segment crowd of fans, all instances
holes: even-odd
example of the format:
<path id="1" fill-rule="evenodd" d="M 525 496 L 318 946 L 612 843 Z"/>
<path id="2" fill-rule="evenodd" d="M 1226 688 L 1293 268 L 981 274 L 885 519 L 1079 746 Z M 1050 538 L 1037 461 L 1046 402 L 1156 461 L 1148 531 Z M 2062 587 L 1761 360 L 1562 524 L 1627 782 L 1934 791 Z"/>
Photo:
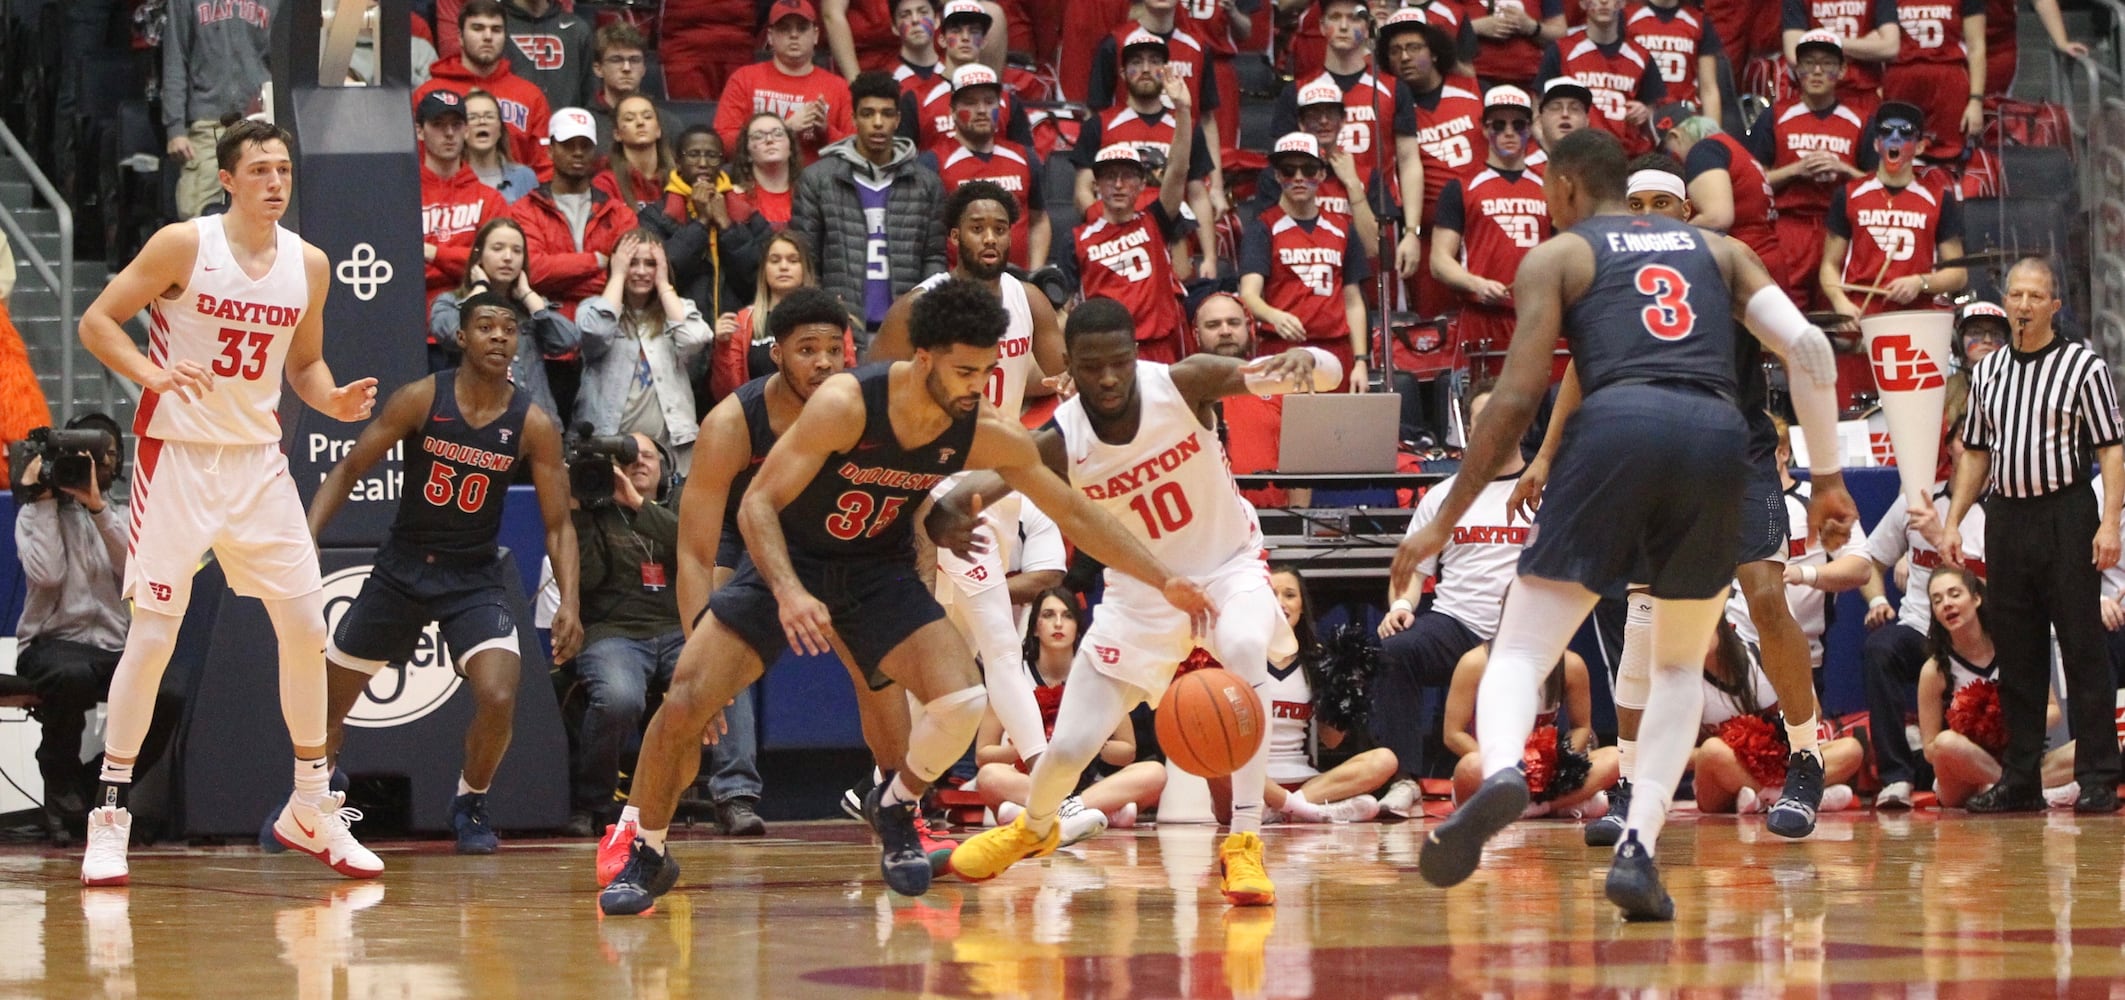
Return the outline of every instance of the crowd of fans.
<path id="1" fill-rule="evenodd" d="M 964 183 L 990 180 L 1017 199 L 1009 261 L 1061 307 L 1102 294 L 1131 310 L 1144 358 L 1270 353 L 1303 342 L 1341 358 L 1348 391 L 1404 390 L 1437 378 L 1481 385 L 1513 338 L 1512 282 L 1522 256 L 1551 233 L 1542 185 L 1545 147 L 1581 127 L 1612 131 L 1631 152 L 1672 156 L 1693 223 L 1726 231 L 1758 253 L 1802 308 L 1856 317 L 1903 309 L 1958 309 L 1957 363 L 1966 368 L 2007 341 L 2006 313 L 1964 295 L 1962 199 L 1992 192 L 1984 138 L 2016 71 L 2016 4 L 1770 3 L 1759 0 L 1432 0 L 1372 7 L 1355 0 L 823 0 L 665 2 L 660 14 L 575 12 L 569 0 L 446 0 L 416 6 L 411 145 L 419 150 L 430 368 L 452 366 L 459 302 L 484 291 L 507 295 L 530 319 L 512 377 L 543 408 L 599 434 L 635 434 L 646 466 L 615 470 L 630 502 L 582 519 L 589 646 L 571 669 L 591 691 L 574 743 L 577 814 L 607 813 L 624 750 L 675 650 L 676 621 L 647 606 L 593 616 L 598 533 L 662 539 L 705 412 L 739 384 L 775 368 L 766 315 L 798 287 L 824 288 L 852 317 L 848 359 L 861 359 L 893 300 L 954 262 L 945 200 Z M 1290 819 L 1353 819 L 1420 809 L 1419 776 L 1465 778 L 1476 681 L 1525 529 L 1507 517 L 1501 483 L 1416 589 L 1385 597 L 1365 712 L 1315 716 L 1348 655 L 1313 630 L 1298 571 L 1279 571 L 1304 641 L 1299 683 L 1277 692 L 1273 807 Z M 1805 533 L 1805 484 L 1788 481 L 1795 532 L 1787 597 L 1820 657 L 1828 593 L 1858 588 L 1868 597 L 1867 720 L 1825 733 L 1830 776 L 1902 807 L 1934 782 L 1948 806 L 1998 777 L 1996 732 L 1970 733 L 1967 689 L 1987 683 L 1981 513 L 1959 531 L 1970 569 L 1937 574 L 1939 524 L 1894 510 L 1868 537 L 1828 553 Z M 267 4 L 169 5 L 162 37 L 162 114 L 181 218 L 213 209 L 211 150 L 225 116 L 249 111 L 266 76 Z M 1737 598 L 1707 660 L 1708 707 L 1698 789 L 1702 808 L 1750 810 L 1784 767 L 1774 702 L 1756 659 L 1747 603 Z M 1592 815 L 1617 768 L 1592 729 L 1600 686 L 1573 656 L 1557 667 L 1541 758 L 1559 784 L 1538 796 L 1548 809 Z M 1163 778 L 1127 726 L 1110 741 L 1083 794 L 1112 818 L 1156 807 Z M 1044 693 L 1063 685 L 1085 607 L 1074 591 L 1048 591 L 1027 606 L 1026 664 Z M 712 765 L 725 829 L 757 833 L 760 789 L 747 718 Z M 1232 400 L 1219 415 L 1236 472 L 1273 467 L 1280 412 L 1275 400 Z M 100 494 L 45 490 L 24 505 L 18 539 L 55 509 L 84 540 L 111 515 Z M 977 748 L 982 798 L 1004 816 L 1022 783 L 991 727 Z M 1421 452 L 1450 443 L 1437 407 L 1405 407 L 1403 438 Z M 1849 404 L 1872 392 L 1870 367 L 1848 351 L 1840 385 Z M 1271 90 L 1242 91 L 1238 61 L 1270 53 Z M 2054 0 L 2033 2 L 2053 47 L 2075 55 Z M 33 595 L 73 574 L 115 570 L 69 565 L 31 574 Z M 2106 625 L 2125 625 L 2116 573 L 2105 587 Z M 1305 499 L 1267 490 L 1250 497 L 1266 507 Z M 63 641 L 100 644 L 91 620 Z M 2046 784 L 2070 783 L 2047 758 Z"/>

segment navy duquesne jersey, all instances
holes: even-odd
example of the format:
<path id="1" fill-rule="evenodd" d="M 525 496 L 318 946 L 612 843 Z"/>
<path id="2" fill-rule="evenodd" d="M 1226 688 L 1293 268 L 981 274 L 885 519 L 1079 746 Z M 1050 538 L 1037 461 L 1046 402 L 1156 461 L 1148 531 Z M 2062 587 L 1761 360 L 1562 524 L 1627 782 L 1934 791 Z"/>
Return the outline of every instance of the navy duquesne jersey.
<path id="1" fill-rule="evenodd" d="M 781 513 L 781 523 L 792 551 L 816 558 L 858 556 L 912 559 L 912 515 L 933 487 L 964 466 L 979 415 L 979 410 L 953 422 L 933 440 L 914 447 L 902 447 L 891 426 L 889 404 L 890 362 L 855 368 L 866 413 L 862 436 L 851 451 L 831 454 L 805 489 Z"/>
<path id="2" fill-rule="evenodd" d="M 400 502 L 391 531 L 393 539 L 431 553 L 471 558 L 494 557 L 505 497 L 521 454 L 524 424 L 531 405 L 529 394 L 513 389 L 508 406 L 499 417 L 475 429 L 459 410 L 455 389 L 458 368 L 435 373 L 435 393 L 429 414 L 419 431 L 405 439 L 404 476 L 410 490 Z"/>
<path id="3" fill-rule="evenodd" d="M 767 383 L 773 374 L 748 381 L 735 390 L 748 431 L 750 450 L 749 464 L 731 482 L 726 499 L 723 530 L 735 537 L 739 531 L 738 518 L 739 504 L 762 462 L 778 439 L 772 428 L 765 394 Z"/>
<path id="4" fill-rule="evenodd" d="M 1657 383 L 1691 385 L 1734 399 L 1737 395 L 1735 334 L 1728 283 L 1702 230 L 1663 216 L 1600 215 L 1587 219 L 1570 229 L 1591 244 L 1595 260 L 1593 280 L 1566 312 L 1564 328 L 1585 395 L 1616 383 Z"/>

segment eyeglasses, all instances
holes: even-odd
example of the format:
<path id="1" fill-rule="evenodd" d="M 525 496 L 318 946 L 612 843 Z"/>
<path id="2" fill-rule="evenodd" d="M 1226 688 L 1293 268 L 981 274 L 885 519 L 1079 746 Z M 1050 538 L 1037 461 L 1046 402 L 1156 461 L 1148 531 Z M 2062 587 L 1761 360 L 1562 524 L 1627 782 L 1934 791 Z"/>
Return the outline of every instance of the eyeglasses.
<path id="1" fill-rule="evenodd" d="M 1798 71 L 1802 73 L 1817 72 L 1831 73 L 1841 69 L 1841 60 L 1832 58 L 1810 58 L 1800 60 L 1795 64 Z"/>
<path id="2" fill-rule="evenodd" d="M 1276 166 L 1276 173 L 1280 178 L 1289 179 L 1296 177 L 1317 178 L 1324 174 L 1324 169 L 1322 165 L 1315 163 L 1293 164 L 1280 164 Z"/>
<path id="3" fill-rule="evenodd" d="M 753 132 L 748 134 L 748 140 L 754 142 L 763 142 L 786 141 L 788 137 L 784 130 L 779 129 L 774 132 Z"/>
<path id="4" fill-rule="evenodd" d="M 2005 334 L 1989 327 L 1977 327 L 1966 330 L 1962 333 L 1962 339 L 1966 342 L 2005 344 L 2007 338 Z"/>
<path id="5" fill-rule="evenodd" d="M 465 115 L 466 124 L 491 124 L 500 122 L 500 116 L 496 113 L 489 112 Z"/>
<path id="6" fill-rule="evenodd" d="M 638 53 L 633 55 L 623 55 L 615 54 L 606 56 L 601 61 L 607 65 L 621 67 L 640 67 L 646 65 L 646 60 L 644 56 Z"/>
<path id="7" fill-rule="evenodd" d="M 1486 126 L 1489 132 L 1495 135 L 1510 131 L 1525 134 L 1531 129 L 1531 121 L 1521 119 L 1511 119 L 1497 120 L 1486 121 Z"/>

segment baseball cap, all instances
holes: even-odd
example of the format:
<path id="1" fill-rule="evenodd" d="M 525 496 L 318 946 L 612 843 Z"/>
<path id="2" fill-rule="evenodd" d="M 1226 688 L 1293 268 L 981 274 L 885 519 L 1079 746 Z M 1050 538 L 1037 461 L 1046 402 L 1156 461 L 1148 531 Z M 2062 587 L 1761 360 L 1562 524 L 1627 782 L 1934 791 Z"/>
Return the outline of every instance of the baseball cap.
<path id="1" fill-rule="evenodd" d="M 1442 75 L 1452 72 L 1458 63 L 1454 36 L 1448 26 L 1458 27 L 1458 19 L 1448 7 L 1405 6 L 1396 10 L 1379 26 L 1376 56 L 1382 65 L 1386 64 L 1385 54 L 1394 37 L 1405 32 L 1422 32 L 1433 57 L 1435 67 Z"/>
<path id="2" fill-rule="evenodd" d="M 1699 109 L 1687 102 L 1676 101 L 1663 104 L 1656 109 L 1651 120 L 1657 135 L 1663 136 L 1687 119 L 1699 115 Z"/>
<path id="3" fill-rule="evenodd" d="M 1276 142 L 1269 158 L 1272 165 L 1283 159 L 1301 157 L 1320 163 L 1322 160 L 1317 139 L 1311 134 L 1303 132 L 1293 132 L 1280 137 Z"/>
<path id="4" fill-rule="evenodd" d="M 595 121 L 589 112 L 581 108 L 569 107 L 554 111 L 549 121 L 548 137 L 551 143 L 559 143 L 574 139 L 588 139 L 595 142 L 597 133 Z"/>
<path id="5" fill-rule="evenodd" d="M 1344 95 L 1340 88 L 1329 78 L 1323 77 L 1307 84 L 1298 91 L 1296 99 L 1296 107 L 1301 110 L 1318 105 L 1334 105 L 1340 107 L 1344 105 Z"/>
<path id="6" fill-rule="evenodd" d="M 1120 47 L 1120 53 L 1124 59 L 1131 50 L 1140 47 L 1156 47 L 1162 54 L 1170 56 L 1170 45 L 1166 39 L 1140 27 L 1128 34 Z"/>
<path id="7" fill-rule="evenodd" d="M 1128 143 L 1114 143 L 1106 146 L 1099 151 L 1095 158 L 1095 172 L 1101 167 L 1111 164 L 1127 164 L 1141 171 L 1148 170 L 1147 164 L 1134 144 Z"/>
<path id="8" fill-rule="evenodd" d="M 1824 29 L 1814 29 L 1803 34 L 1795 45 L 1796 56 L 1811 48 L 1824 49 L 1842 59 L 1844 53 L 1842 39 L 1834 32 Z"/>
<path id="9" fill-rule="evenodd" d="M 1575 76 L 1564 76 L 1551 79 L 1545 83 L 1540 104 L 1545 106 L 1553 100 L 1564 97 L 1573 97 L 1579 100 L 1591 110 L 1593 103 L 1592 90 Z"/>
<path id="10" fill-rule="evenodd" d="M 940 27 L 949 26 L 955 19 L 968 18 L 978 19 L 985 30 L 993 25 L 993 18 L 977 0 L 951 0 L 944 5 L 939 23 Z"/>
<path id="11" fill-rule="evenodd" d="M 1879 106 L 1875 118 L 1875 130 L 1879 131 L 1887 123 L 1899 121 L 1910 124 L 1916 131 L 1924 131 L 1925 117 L 1922 109 L 1911 103 L 1900 101 L 1886 101 Z"/>
<path id="12" fill-rule="evenodd" d="M 774 25 L 792 16 L 800 17 L 812 24 L 820 23 L 815 7 L 809 0 L 777 0 L 770 9 L 766 24 Z"/>
<path id="13" fill-rule="evenodd" d="M 1001 89 L 1001 83 L 995 71 L 986 65 L 979 63 L 970 63 L 954 70 L 950 80 L 954 93 L 973 87 L 987 86 Z"/>
<path id="14" fill-rule="evenodd" d="M 1993 303 L 1980 300 L 1973 300 L 1962 307 L 1957 319 L 1958 330 L 1975 319 L 1994 319 L 2004 326 L 2010 325 L 2009 317 L 2002 307 Z"/>
<path id="15" fill-rule="evenodd" d="M 1490 88 L 1484 95 L 1484 113 L 1494 108 L 1507 107 L 1525 110 L 1532 114 L 1534 109 L 1533 103 L 1525 91 L 1515 86 L 1503 85 Z"/>
<path id="16" fill-rule="evenodd" d="M 461 94 L 445 89 L 433 90 L 421 99 L 416 108 L 416 123 L 424 124 L 446 115 L 454 115 L 462 120 L 465 116 Z"/>

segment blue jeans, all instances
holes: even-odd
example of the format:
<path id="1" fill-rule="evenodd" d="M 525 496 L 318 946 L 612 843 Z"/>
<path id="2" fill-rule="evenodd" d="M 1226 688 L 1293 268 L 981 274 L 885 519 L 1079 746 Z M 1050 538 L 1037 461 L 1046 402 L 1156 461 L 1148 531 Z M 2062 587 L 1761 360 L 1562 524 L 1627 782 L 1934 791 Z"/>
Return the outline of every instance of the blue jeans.
<path id="1" fill-rule="evenodd" d="M 587 699 L 572 782 L 572 807 L 599 815 L 611 809 L 623 756 L 640 732 L 651 686 L 668 686 L 685 640 L 676 630 L 651 639 L 605 638 L 585 647 L 575 662 Z M 757 745 L 753 693 L 750 686 L 723 712 L 729 728 L 715 746 L 705 749 L 710 796 L 718 804 L 740 797 L 759 798 L 763 786 L 757 770 Z"/>

